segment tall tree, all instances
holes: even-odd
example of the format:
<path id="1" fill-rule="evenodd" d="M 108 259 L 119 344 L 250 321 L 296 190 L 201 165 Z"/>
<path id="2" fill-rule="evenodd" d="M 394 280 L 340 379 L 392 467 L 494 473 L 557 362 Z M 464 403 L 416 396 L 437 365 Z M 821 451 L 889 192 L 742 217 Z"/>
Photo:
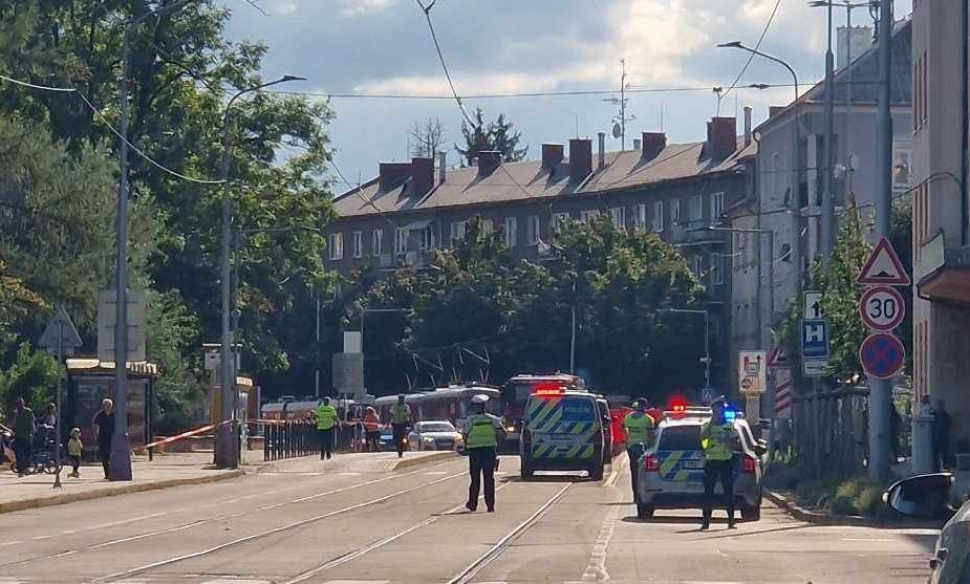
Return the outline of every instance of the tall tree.
<path id="1" fill-rule="evenodd" d="M 445 138 L 445 132 L 444 127 L 440 119 L 436 118 L 429 118 L 422 123 L 415 121 L 411 132 L 412 143 L 411 150 L 411 155 L 415 157 L 423 157 L 434 158 L 442 148 Z"/>
<path id="2" fill-rule="evenodd" d="M 480 107 L 473 112 L 474 126 L 470 127 L 466 121 L 462 121 L 461 131 L 465 141 L 465 147 L 461 148 L 456 143 L 455 148 L 463 157 L 463 164 L 471 166 L 482 151 L 496 151 L 501 152 L 503 162 L 514 162 L 522 160 L 528 154 L 528 145 L 519 148 L 522 133 L 514 129 L 514 124 L 501 113 L 495 121 L 484 122 L 484 113 Z"/>

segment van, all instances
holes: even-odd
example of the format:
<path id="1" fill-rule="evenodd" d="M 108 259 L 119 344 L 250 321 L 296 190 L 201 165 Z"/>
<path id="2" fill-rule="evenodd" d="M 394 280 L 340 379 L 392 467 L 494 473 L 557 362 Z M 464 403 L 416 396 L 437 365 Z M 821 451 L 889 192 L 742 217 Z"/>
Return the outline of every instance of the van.
<path id="1" fill-rule="evenodd" d="M 604 473 L 604 445 L 603 422 L 596 396 L 587 392 L 555 390 L 551 391 L 538 391 L 530 396 L 526 406 L 524 424 L 520 442 L 521 474 L 522 479 L 531 478 L 536 470 L 585 470 L 593 480 L 601 480 Z"/>

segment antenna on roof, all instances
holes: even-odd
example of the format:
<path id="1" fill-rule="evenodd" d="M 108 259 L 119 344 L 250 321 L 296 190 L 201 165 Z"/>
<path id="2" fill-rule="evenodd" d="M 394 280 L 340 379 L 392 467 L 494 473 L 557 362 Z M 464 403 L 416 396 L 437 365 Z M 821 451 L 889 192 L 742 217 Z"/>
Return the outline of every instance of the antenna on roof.
<path id="1" fill-rule="evenodd" d="M 621 150 L 625 152 L 626 123 L 636 120 L 636 116 L 631 114 L 628 118 L 626 112 L 627 104 L 629 100 L 626 96 L 626 91 L 631 86 L 627 82 L 625 58 L 620 60 L 621 66 L 620 98 L 614 97 L 602 100 L 619 107 L 618 115 L 614 117 L 613 136 L 621 139 Z"/>

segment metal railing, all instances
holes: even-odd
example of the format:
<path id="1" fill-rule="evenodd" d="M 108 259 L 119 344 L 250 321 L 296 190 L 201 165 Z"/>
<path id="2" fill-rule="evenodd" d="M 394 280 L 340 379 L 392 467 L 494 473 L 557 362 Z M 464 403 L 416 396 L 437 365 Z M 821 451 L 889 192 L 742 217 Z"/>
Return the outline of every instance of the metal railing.
<path id="1" fill-rule="evenodd" d="M 319 453 L 321 437 L 320 433 L 312 422 L 298 421 L 284 421 L 271 423 L 261 423 L 257 426 L 256 435 L 261 435 L 263 440 L 264 461 L 269 461 L 313 455 Z M 333 447 L 333 452 L 353 452 L 354 428 L 349 425 L 342 425 L 334 428 Z"/>

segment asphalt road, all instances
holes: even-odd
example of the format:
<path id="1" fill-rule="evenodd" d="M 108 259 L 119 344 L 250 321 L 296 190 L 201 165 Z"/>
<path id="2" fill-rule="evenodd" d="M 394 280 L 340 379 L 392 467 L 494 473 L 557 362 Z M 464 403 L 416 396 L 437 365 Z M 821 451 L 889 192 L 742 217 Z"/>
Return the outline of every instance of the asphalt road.
<path id="1" fill-rule="evenodd" d="M 462 506 L 467 495 L 466 460 L 459 459 L 392 472 L 328 472 L 328 463 L 307 460 L 297 471 L 249 476 L 215 484 L 175 488 L 0 515 L 0 583 L 60 583 L 315 584 L 565 582 L 814 583 L 914 583 L 927 581 L 926 561 L 936 534 L 931 531 L 815 526 L 792 520 L 766 502 L 761 522 L 740 524 L 736 531 L 717 521 L 710 532 L 698 532 L 699 512 L 660 512 L 652 523 L 637 522 L 629 488 L 629 475 L 621 463 L 601 483 L 565 473 L 519 482 L 517 458 L 503 457 L 496 513 L 467 513 Z"/>

